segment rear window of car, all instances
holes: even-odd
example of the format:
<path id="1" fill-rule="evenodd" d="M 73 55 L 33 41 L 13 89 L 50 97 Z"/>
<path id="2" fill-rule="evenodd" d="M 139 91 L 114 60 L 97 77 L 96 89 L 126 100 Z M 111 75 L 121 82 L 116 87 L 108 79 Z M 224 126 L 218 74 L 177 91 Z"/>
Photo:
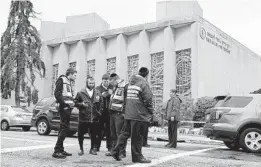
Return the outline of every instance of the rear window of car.
<path id="1" fill-rule="evenodd" d="M 36 106 L 42 106 L 51 105 L 54 101 L 54 99 L 50 98 L 45 98 L 43 99 L 39 102 L 38 102 Z"/>
<path id="2" fill-rule="evenodd" d="M 12 109 L 17 112 L 28 112 L 29 114 L 30 111 L 24 108 L 14 107 L 12 105 Z"/>
<path id="3" fill-rule="evenodd" d="M 242 108 L 246 107 L 253 99 L 253 97 L 237 96 L 230 96 L 225 99 L 220 101 L 219 100 L 219 104 L 215 106 L 218 107 L 216 106 L 221 107 L 227 107 Z"/>

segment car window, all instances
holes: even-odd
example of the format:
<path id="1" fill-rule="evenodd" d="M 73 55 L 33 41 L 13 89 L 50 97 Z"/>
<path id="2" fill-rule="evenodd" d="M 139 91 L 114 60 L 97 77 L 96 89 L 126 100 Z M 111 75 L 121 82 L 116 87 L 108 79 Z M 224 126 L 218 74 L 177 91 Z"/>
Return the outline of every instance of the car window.
<path id="1" fill-rule="evenodd" d="M 54 100 L 51 98 L 45 98 L 43 99 L 39 102 L 38 102 L 36 106 L 42 106 L 51 105 L 49 104 L 53 103 Z"/>
<path id="2" fill-rule="evenodd" d="M 17 112 L 26 112 L 30 113 L 30 111 L 25 108 L 16 107 L 12 106 L 12 109 Z"/>
<path id="3" fill-rule="evenodd" d="M 7 112 L 8 110 L 8 108 L 4 106 L 2 106 L 0 107 L 1 109 L 1 113 Z"/>
<path id="4" fill-rule="evenodd" d="M 221 103 L 217 104 L 220 105 L 217 107 L 227 107 L 242 108 L 246 107 L 253 99 L 253 97 L 237 96 L 230 96 L 225 99 L 219 102 Z"/>

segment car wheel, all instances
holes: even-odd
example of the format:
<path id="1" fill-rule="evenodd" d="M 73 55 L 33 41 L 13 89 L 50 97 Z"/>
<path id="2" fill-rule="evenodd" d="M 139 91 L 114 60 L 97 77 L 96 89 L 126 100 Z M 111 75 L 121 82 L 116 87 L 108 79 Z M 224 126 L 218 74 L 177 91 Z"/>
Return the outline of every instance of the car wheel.
<path id="1" fill-rule="evenodd" d="M 238 143 L 234 141 L 234 142 L 223 141 L 226 146 L 232 150 L 239 150 L 239 148 L 240 148 Z"/>
<path id="2" fill-rule="evenodd" d="M 1 130 L 5 131 L 9 130 L 9 123 L 8 122 L 4 120 L 4 121 L 1 122 Z"/>
<path id="3" fill-rule="evenodd" d="M 23 129 L 23 131 L 27 132 L 28 130 L 29 132 L 31 127 L 29 126 L 25 126 L 21 128 Z"/>
<path id="4" fill-rule="evenodd" d="M 70 137 L 74 136 L 76 133 L 75 131 L 69 131 L 67 136 Z"/>
<path id="5" fill-rule="evenodd" d="M 47 120 L 45 119 L 40 119 L 42 120 L 38 121 L 37 126 L 37 133 L 40 135 L 49 135 L 51 130 L 50 131 L 50 126 Z"/>
<path id="6" fill-rule="evenodd" d="M 241 132 L 240 139 L 240 144 L 244 151 L 254 153 L 260 153 L 261 151 L 261 129 L 253 128 L 251 128 L 244 130 L 242 134 Z"/>

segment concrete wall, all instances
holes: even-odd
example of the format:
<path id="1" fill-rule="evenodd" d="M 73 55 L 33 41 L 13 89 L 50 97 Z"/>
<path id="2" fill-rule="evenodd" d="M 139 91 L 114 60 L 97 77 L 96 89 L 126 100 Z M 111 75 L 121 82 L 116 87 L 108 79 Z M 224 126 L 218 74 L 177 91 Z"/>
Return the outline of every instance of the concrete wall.
<path id="1" fill-rule="evenodd" d="M 42 21 L 41 24 L 40 31 L 39 31 L 42 41 L 50 40 L 58 38 L 62 38 L 65 37 L 65 27 L 64 29 L 65 23 L 54 22 L 48 21 Z"/>
<path id="2" fill-rule="evenodd" d="M 156 19 L 157 21 L 160 20 L 174 18 L 182 17 L 193 16 L 197 15 L 202 17 L 203 15 L 203 11 L 197 2 L 198 1 L 159 1 L 161 2 L 157 2 L 156 9 Z"/>
<path id="3" fill-rule="evenodd" d="M 202 19 L 199 23 L 197 34 L 198 38 L 198 65 L 199 93 L 198 97 L 205 96 L 214 96 L 224 94 L 246 94 L 261 87 L 261 60 L 255 54 L 215 27 L 206 21 Z M 214 42 L 209 43 L 206 39 L 210 39 Z M 222 45 L 222 49 L 217 46 Z M 228 53 L 223 49 L 228 49 Z"/>

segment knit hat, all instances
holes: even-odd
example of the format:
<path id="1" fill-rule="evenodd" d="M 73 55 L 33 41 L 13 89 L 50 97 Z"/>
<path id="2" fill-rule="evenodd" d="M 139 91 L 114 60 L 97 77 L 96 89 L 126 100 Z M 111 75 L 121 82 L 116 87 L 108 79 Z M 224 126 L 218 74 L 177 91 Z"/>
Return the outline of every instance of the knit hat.
<path id="1" fill-rule="evenodd" d="M 149 73 L 149 72 L 148 68 L 144 67 L 142 67 L 139 69 L 139 73 L 138 74 L 143 77 L 146 77 Z"/>
<path id="2" fill-rule="evenodd" d="M 110 76 L 110 78 L 112 78 L 118 76 L 116 73 L 112 73 Z"/>

